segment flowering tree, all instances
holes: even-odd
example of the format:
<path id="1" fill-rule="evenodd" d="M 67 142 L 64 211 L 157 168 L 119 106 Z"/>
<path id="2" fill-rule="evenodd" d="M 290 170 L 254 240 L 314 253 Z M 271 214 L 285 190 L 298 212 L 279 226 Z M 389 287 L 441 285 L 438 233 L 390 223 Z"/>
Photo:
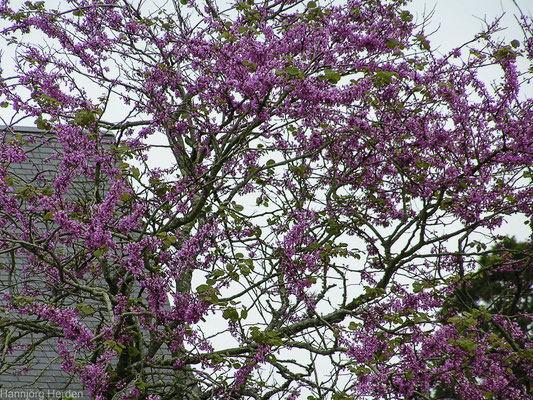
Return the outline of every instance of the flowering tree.
<path id="1" fill-rule="evenodd" d="M 524 331 L 519 335 L 529 341 L 533 328 L 530 317 L 533 312 L 533 257 L 531 243 L 518 242 L 513 238 L 504 238 L 500 243 L 492 247 L 490 252 L 484 254 L 479 260 L 479 266 L 469 279 L 464 281 L 455 288 L 454 295 L 448 298 L 443 304 L 441 312 L 445 319 L 451 318 L 451 322 L 466 322 L 458 319 L 456 315 L 458 311 L 468 317 L 476 317 L 480 311 L 503 316 L 515 323 L 514 329 Z M 488 332 L 495 338 L 506 334 L 505 330 L 501 330 L 496 324 L 491 324 L 490 315 L 480 327 L 483 331 Z M 460 398 L 455 392 L 455 386 L 441 386 L 436 389 L 446 398 Z M 514 367 L 513 374 L 522 380 L 525 386 L 530 388 L 531 382 L 527 375 L 529 371 Z M 525 343 L 519 343 L 519 347 L 523 347 Z"/>
<path id="2" fill-rule="evenodd" d="M 4 356 L 17 346 L 17 339 L 32 332 L 58 347 L 65 371 L 83 382 L 94 399 L 203 399 L 435 399 L 449 386 L 458 399 L 528 399 L 532 396 L 533 348 L 528 312 L 518 308 L 515 315 L 482 303 L 440 311 L 446 300 L 476 277 L 476 260 L 498 240 L 497 229 L 507 215 L 520 214 L 533 224 L 533 102 L 520 91 L 530 77 L 533 46 L 531 19 L 519 17 L 524 36 L 507 43 L 496 40 L 497 24 L 489 24 L 478 37 L 446 54 L 434 53 L 422 27 L 405 8 L 407 1 L 355 0 L 330 4 L 284 0 L 247 0 L 225 4 L 206 0 L 173 1 L 156 8 L 142 2 L 70 0 L 60 9 L 48 9 L 44 2 L 27 2 L 19 8 L 1 0 L 3 48 L 14 53 L 14 67 L 3 57 L 0 102 L 14 114 L 4 125 L 13 126 L 29 118 L 48 133 L 23 137 L 4 133 L 0 149 L 0 247 L 2 267 L 18 280 L 4 291 L 0 306 Z M 32 156 L 29 149 L 52 142 L 59 144 L 49 163 L 60 167 L 51 177 L 43 173 L 30 182 L 17 181 L 15 166 Z M 489 67 L 497 71 L 492 87 L 478 78 L 479 71 Z M 504 271 L 523 269 L 524 263 L 502 263 Z M 25 349 L 28 357 L 42 341 Z"/>

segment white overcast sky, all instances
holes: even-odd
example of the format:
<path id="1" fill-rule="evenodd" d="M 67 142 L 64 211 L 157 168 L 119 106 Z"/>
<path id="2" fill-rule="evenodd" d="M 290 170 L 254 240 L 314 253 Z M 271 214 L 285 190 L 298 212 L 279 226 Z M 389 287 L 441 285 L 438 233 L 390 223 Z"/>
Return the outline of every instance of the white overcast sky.
<path id="1" fill-rule="evenodd" d="M 448 50 L 472 38 L 483 26 L 483 20 L 492 21 L 503 14 L 502 25 L 509 27 L 502 33 L 509 41 L 521 37 L 514 17 L 520 12 L 512 0 L 414 0 L 408 8 L 421 20 L 424 12 L 427 14 L 434 10 L 434 14 L 430 24 L 428 32 L 438 28 L 437 32 L 431 38 L 432 48 L 439 47 L 444 51 Z M 525 14 L 530 16 L 533 11 L 533 0 L 516 0 L 516 3 Z"/>

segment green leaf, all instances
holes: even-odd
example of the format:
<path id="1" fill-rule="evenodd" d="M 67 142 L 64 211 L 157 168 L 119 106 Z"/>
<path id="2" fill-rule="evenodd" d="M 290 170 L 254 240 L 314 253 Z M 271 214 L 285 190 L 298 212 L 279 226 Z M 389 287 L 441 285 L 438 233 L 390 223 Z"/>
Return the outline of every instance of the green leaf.
<path id="1" fill-rule="evenodd" d="M 90 306 L 84 305 L 81 306 L 81 311 L 87 316 L 94 314 L 95 310 L 89 305 Z"/>
<path id="2" fill-rule="evenodd" d="M 415 293 L 419 293 L 423 290 L 423 286 L 418 282 L 413 282 L 412 287 L 413 285 L 413 292 Z"/>
<path id="3" fill-rule="evenodd" d="M 250 267 L 249 268 L 253 270 L 254 269 L 253 260 L 251 259 L 246 259 L 244 260 L 245 264 L 246 264 Z"/>
<path id="4" fill-rule="evenodd" d="M 337 72 L 335 72 L 327 76 L 327 78 L 330 83 L 334 84 L 338 83 L 341 77 L 339 73 Z"/>
<path id="5" fill-rule="evenodd" d="M 351 321 L 348 326 L 349 329 L 351 330 L 355 330 L 359 327 L 358 326 L 354 321 Z"/>
<path id="6" fill-rule="evenodd" d="M 4 178 L 4 182 L 9 186 L 15 186 L 13 185 L 17 184 L 18 180 L 12 177 L 7 176 L 5 177 Z"/>
<path id="7" fill-rule="evenodd" d="M 122 351 L 127 347 L 121 343 L 111 340 L 108 340 L 104 342 L 113 350 L 117 352 L 118 356 L 119 355 L 123 352 Z"/>
<path id="8" fill-rule="evenodd" d="M 251 72 L 255 72 L 257 69 L 257 65 L 255 63 L 249 62 L 248 61 L 247 65 L 249 69 Z"/>
<path id="9" fill-rule="evenodd" d="M 211 363 L 215 365 L 218 364 L 219 364 L 225 361 L 225 358 L 219 354 L 215 353 L 216 354 L 211 354 L 206 357 L 211 360 Z"/>
<path id="10" fill-rule="evenodd" d="M 310 250 L 314 250 L 318 248 L 320 246 L 318 242 L 314 241 L 312 242 L 308 245 L 308 249 Z"/>
<path id="11" fill-rule="evenodd" d="M 137 357 L 140 353 L 140 351 L 134 346 L 128 346 L 128 353 L 130 356 L 131 357 Z"/>
<path id="12" fill-rule="evenodd" d="M 420 48 L 429 51 L 430 49 L 430 43 L 424 35 L 417 35 L 416 38 L 417 42 L 418 40 L 420 44 Z"/>
<path id="13" fill-rule="evenodd" d="M 53 220 L 54 216 L 54 213 L 49 211 L 49 212 L 46 213 L 43 217 L 44 220 L 46 221 Z"/>
<path id="14" fill-rule="evenodd" d="M 311 1 L 307 4 L 307 8 L 308 8 L 312 9 L 317 8 L 317 3 L 315 1 Z"/>
<path id="15" fill-rule="evenodd" d="M 75 122 L 79 125 L 82 126 L 86 126 L 96 121 L 97 117 L 96 119 L 97 112 L 96 112 L 92 110 L 79 110 L 76 114 L 75 118 Z"/>
<path id="16" fill-rule="evenodd" d="M 473 340 L 469 338 L 465 338 L 463 339 L 458 339 L 456 342 L 462 349 L 470 352 L 476 350 L 478 346 L 478 344 L 473 341 Z"/>
<path id="17" fill-rule="evenodd" d="M 511 47 L 507 46 L 503 46 L 493 54 L 496 59 L 501 60 L 506 58 L 510 56 L 513 57 L 515 56 L 515 52 L 512 51 Z"/>
<path id="18" fill-rule="evenodd" d="M 319 81 L 323 81 L 328 80 L 330 83 L 335 84 L 341 79 L 341 76 L 339 72 L 334 71 L 331 69 L 325 69 L 324 71 L 324 75 L 320 76 L 317 78 Z"/>
<path id="19" fill-rule="evenodd" d="M 211 286 L 205 284 L 201 284 L 203 285 L 199 285 L 196 289 L 196 292 L 199 293 L 204 293 L 212 288 L 211 287 Z"/>
<path id="20" fill-rule="evenodd" d="M 243 264 L 239 264 L 239 268 L 244 277 L 249 275 L 251 271 L 250 270 L 247 266 Z"/>
<path id="21" fill-rule="evenodd" d="M 202 300 L 209 302 L 212 304 L 216 304 L 225 305 L 228 303 L 223 304 L 220 301 L 217 295 L 213 292 L 212 292 L 207 296 L 202 296 Z"/>
<path id="22" fill-rule="evenodd" d="M 50 130 L 51 126 L 48 121 L 42 118 L 42 116 L 41 116 L 35 121 L 36 127 L 42 130 Z"/>
<path id="23" fill-rule="evenodd" d="M 291 76 L 296 76 L 300 74 L 301 72 L 302 71 L 298 68 L 294 66 L 290 66 L 286 68 L 286 72 Z"/>
<path id="24" fill-rule="evenodd" d="M 0 102 L 0 106 L 1 108 L 5 108 L 9 107 L 9 103 L 5 101 L 1 103 Z"/>
<path id="25" fill-rule="evenodd" d="M 146 390 L 149 386 L 149 384 L 141 380 L 140 380 L 136 382 L 135 385 L 138 389 L 142 391 Z"/>
<path id="26" fill-rule="evenodd" d="M 400 15 L 400 19 L 404 22 L 409 22 L 413 20 L 413 15 L 408 11 L 402 11 L 402 13 Z"/>
<path id="27" fill-rule="evenodd" d="M 513 48 L 518 48 L 520 46 L 520 42 L 519 41 L 515 39 L 516 40 L 512 40 L 511 43 L 510 43 Z"/>
<path id="28" fill-rule="evenodd" d="M 168 235 L 168 240 L 172 243 L 176 243 L 177 241 L 177 237 L 173 235 Z"/>
<path id="29" fill-rule="evenodd" d="M 379 86 L 392 83 L 393 79 L 392 80 L 393 77 L 398 78 L 398 74 L 396 72 L 390 71 L 377 71 L 374 76 L 374 79 L 377 86 Z"/>
<path id="30" fill-rule="evenodd" d="M 400 46 L 400 42 L 399 42 L 395 39 L 391 38 L 389 39 L 388 39 L 386 43 L 389 48 L 393 49 Z"/>
<path id="31" fill-rule="evenodd" d="M 239 314 L 236 309 L 232 307 L 228 307 L 223 313 L 223 317 L 224 319 L 228 319 L 235 323 L 239 320 Z"/>
<path id="32" fill-rule="evenodd" d="M 464 319 L 460 316 L 456 315 L 448 319 L 448 322 L 455 324 L 458 324 L 462 322 L 463 320 Z"/>
<path id="33" fill-rule="evenodd" d="M 128 192 L 124 193 L 118 198 L 122 201 L 126 201 L 130 199 L 131 197 L 131 196 Z"/>

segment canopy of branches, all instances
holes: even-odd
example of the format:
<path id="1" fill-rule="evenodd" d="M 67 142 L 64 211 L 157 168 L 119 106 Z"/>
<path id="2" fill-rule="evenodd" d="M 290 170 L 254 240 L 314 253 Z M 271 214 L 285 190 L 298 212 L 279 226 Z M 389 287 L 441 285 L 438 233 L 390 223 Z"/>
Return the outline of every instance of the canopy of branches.
<path id="1" fill-rule="evenodd" d="M 506 43 L 497 39 L 498 25 L 489 23 L 477 37 L 445 54 L 434 51 L 421 22 L 407 10 L 407 1 L 353 0 L 335 2 L 282 0 L 211 1 L 188 0 L 153 3 L 127 0 L 70 0 L 55 8 L 47 2 L 27 1 L 21 6 L 0 0 L 1 33 L 0 105 L 11 113 L 0 136 L 0 265 L 2 272 L 0 308 L 2 375 L 31 368 L 31 357 L 45 341 L 57 348 L 63 371 L 82 383 L 94 399 L 290 399 L 530 399 L 532 395 L 533 351 L 531 320 L 531 244 L 502 245 L 498 229 L 507 216 L 520 215 L 533 224 L 533 102 L 522 89 L 532 77 L 533 29 L 531 18 L 517 12 L 522 36 Z M 43 163 L 46 170 L 26 179 L 18 168 L 31 160 L 33 150 L 47 147 L 55 150 Z M 43 132 L 17 136 L 12 127 L 36 123 Z M 480 79 L 481 70 L 496 71 L 492 83 Z M 35 341 L 21 349 L 20 341 L 30 336 Z"/>

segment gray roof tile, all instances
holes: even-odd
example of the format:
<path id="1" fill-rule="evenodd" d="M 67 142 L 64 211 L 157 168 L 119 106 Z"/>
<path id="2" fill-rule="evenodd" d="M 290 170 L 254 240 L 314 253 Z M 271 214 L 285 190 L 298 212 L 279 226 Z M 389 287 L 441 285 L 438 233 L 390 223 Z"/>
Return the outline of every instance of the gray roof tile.
<path id="1" fill-rule="evenodd" d="M 23 361 L 28 366 L 27 370 L 22 370 L 18 358 L 24 355 L 24 349 L 43 338 L 39 333 L 16 340 L 18 348 L 5 355 L 4 364 L 0 361 L 0 371 L 4 365 L 18 364 L 17 368 L 11 365 L 4 373 L 0 373 L 0 399 L 9 398 L 39 399 L 58 398 L 64 395 L 72 394 L 76 398 L 89 399 L 88 394 L 79 381 L 74 380 L 60 368 L 62 360 L 57 351 L 57 339 L 55 338 L 39 343 L 31 355 Z M 56 152 L 56 144 L 50 139 L 43 145 L 29 145 L 25 148 L 28 158 L 25 162 L 11 164 L 10 168 L 11 176 L 17 180 L 17 185 L 25 186 L 31 183 L 42 187 L 43 178 L 48 181 L 53 178 L 59 165 L 59 161 L 53 157 Z M 10 259 L 4 255 L 0 255 L 0 294 L 8 290 L 9 278 L 6 267 L 11 263 Z M 37 128 L 17 127 L 12 132 L 24 136 L 45 133 Z M 20 282 L 25 278 L 15 276 L 14 282 Z M 0 334 L 0 338 L 4 340 L 6 332 Z M 17 335 L 16 329 L 11 336 Z M 0 297 L 0 308 L 3 302 Z M 0 131 L 6 129 L 0 126 Z M 0 321 L 2 315 L 0 310 Z"/>
<path id="2" fill-rule="evenodd" d="M 19 373 L 20 367 L 16 368 L 12 367 L 2 373 L 1 353 L 4 334 L 0 330 L 0 398 L 46 399 L 50 398 L 59 399 L 61 394 L 69 395 L 69 389 L 74 398 L 89 399 L 88 394 L 80 382 L 72 378 L 61 369 L 61 359 L 57 352 L 57 337 L 40 343 L 27 361 L 29 368 L 25 373 Z M 46 180 L 53 179 L 59 164 L 58 160 L 53 157 L 56 151 L 54 142 L 50 140 L 46 145 L 29 147 L 28 155 L 32 155 L 24 162 L 11 165 L 12 176 L 16 177 L 19 181 L 19 185 L 24 186 L 31 182 L 42 187 L 43 183 L 35 175 L 40 174 Z M 19 285 L 27 277 L 14 275 L 10 280 L 7 268 L 11 262 L 10 258 L 0 254 L 0 321 L 1 323 L 3 302 L 1 294 L 8 289 L 9 282 Z M 32 336 L 26 336 L 16 342 L 23 347 L 29 346 L 43 338 L 39 333 Z M 17 127 L 14 132 L 22 135 L 43 134 L 46 132 L 33 128 Z M 24 353 L 22 347 L 6 355 L 5 362 L 12 363 Z M 81 192 L 87 191 L 86 182 L 79 182 L 73 185 L 72 195 Z M 96 318 L 86 317 L 83 322 L 92 330 L 96 331 L 97 325 Z M 155 373 L 154 378 L 161 378 L 165 381 L 174 380 L 172 370 L 167 375 Z M 163 347 L 162 351 L 168 355 L 167 348 Z M 0 125 L 0 132 L 4 129 Z M 96 308 L 102 306 L 98 304 Z M 23 316 L 17 317 L 23 319 Z"/>

